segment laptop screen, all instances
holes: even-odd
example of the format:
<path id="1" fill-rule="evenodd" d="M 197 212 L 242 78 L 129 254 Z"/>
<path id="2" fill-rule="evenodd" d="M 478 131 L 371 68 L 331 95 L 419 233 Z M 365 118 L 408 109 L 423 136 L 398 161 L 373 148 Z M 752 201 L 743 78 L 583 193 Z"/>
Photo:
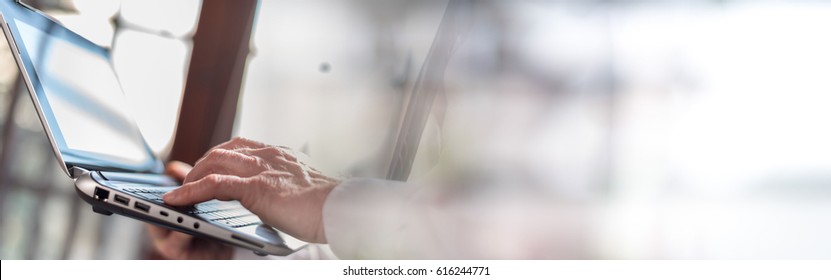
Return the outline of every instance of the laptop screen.
<path id="1" fill-rule="evenodd" d="M 132 118 L 131 109 L 112 65 L 109 50 L 94 44 L 43 15 L 12 2 L 2 2 L 0 6 L 3 20 L 7 26 L 6 36 L 17 48 L 19 54 L 15 56 L 24 75 L 33 100 L 58 158 L 65 167 L 76 166 L 96 170 L 160 173 L 163 167 L 146 144 L 136 124 Z"/>
<path id="2" fill-rule="evenodd" d="M 73 150 L 97 153 L 121 159 L 131 163 L 143 163 L 149 158 L 133 121 L 125 117 L 129 110 L 115 74 L 108 60 L 101 56 L 48 34 L 22 21 L 16 20 L 17 26 L 30 58 L 67 147 Z"/>

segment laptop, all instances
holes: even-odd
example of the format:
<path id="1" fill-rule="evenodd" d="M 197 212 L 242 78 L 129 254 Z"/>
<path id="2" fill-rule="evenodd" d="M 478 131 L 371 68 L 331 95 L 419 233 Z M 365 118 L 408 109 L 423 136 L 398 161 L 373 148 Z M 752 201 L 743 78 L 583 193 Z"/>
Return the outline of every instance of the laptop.
<path id="1" fill-rule="evenodd" d="M 113 68 L 110 51 L 87 40 L 40 12 L 14 0 L 0 0 L 0 23 L 54 152 L 63 171 L 73 179 L 77 194 L 97 213 L 108 215 L 115 213 L 199 237 L 218 241 L 248 249 L 260 255 L 287 255 L 295 251 L 286 245 L 280 233 L 273 228 L 262 223 L 259 218 L 236 202 L 212 200 L 189 207 L 171 207 L 162 202 L 161 195 L 177 187 L 177 181 L 163 174 L 164 164 L 152 153 L 131 116 L 117 76 Z"/>

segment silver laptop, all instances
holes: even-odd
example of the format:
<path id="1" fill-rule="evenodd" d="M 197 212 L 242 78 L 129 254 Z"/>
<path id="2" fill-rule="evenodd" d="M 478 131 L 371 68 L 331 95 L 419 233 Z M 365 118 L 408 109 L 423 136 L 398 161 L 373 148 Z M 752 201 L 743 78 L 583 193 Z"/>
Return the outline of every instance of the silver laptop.
<path id="1" fill-rule="evenodd" d="M 75 180 L 75 190 L 81 198 L 90 204 L 95 212 L 107 215 L 115 213 L 197 236 L 253 250 L 257 254 L 287 255 L 293 252 L 285 243 L 277 231 L 259 220 L 257 216 L 248 211 L 237 202 L 210 201 L 185 208 L 168 206 L 162 202 L 161 195 L 177 187 L 177 182 L 163 174 L 163 163 L 153 155 L 131 116 L 120 84 L 112 66 L 110 51 L 86 40 L 45 15 L 13 0 L 0 0 L 0 22 L 54 152 L 64 172 Z"/>

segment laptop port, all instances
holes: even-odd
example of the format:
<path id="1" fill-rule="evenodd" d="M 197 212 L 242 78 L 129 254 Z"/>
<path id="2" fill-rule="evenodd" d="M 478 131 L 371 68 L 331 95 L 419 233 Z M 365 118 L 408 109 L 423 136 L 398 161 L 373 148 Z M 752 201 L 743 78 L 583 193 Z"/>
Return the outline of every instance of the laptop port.
<path id="1" fill-rule="evenodd" d="M 106 190 L 101 188 L 95 188 L 94 193 L 94 199 L 105 202 L 107 202 L 107 201 L 109 197 L 109 191 Z"/>
<path id="2" fill-rule="evenodd" d="M 136 202 L 134 206 L 136 210 L 137 209 L 140 210 L 144 212 L 149 212 L 150 206 L 146 204 L 140 202 Z"/>
<path id="3" fill-rule="evenodd" d="M 129 205 L 130 199 L 117 194 L 115 194 L 114 199 L 117 202 L 126 206 Z"/>
<path id="4" fill-rule="evenodd" d="M 164 211 L 160 211 L 160 215 L 165 217 L 169 216 L 168 212 Z"/>

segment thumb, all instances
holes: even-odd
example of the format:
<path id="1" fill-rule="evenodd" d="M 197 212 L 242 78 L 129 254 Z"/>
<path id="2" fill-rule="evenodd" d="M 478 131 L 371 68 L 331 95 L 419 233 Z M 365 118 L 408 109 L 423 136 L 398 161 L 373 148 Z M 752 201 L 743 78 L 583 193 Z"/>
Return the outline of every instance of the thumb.
<path id="1" fill-rule="evenodd" d="M 172 161 L 167 164 L 164 173 L 180 182 L 184 181 L 187 175 L 193 167 L 186 163 L 178 161 Z"/>

